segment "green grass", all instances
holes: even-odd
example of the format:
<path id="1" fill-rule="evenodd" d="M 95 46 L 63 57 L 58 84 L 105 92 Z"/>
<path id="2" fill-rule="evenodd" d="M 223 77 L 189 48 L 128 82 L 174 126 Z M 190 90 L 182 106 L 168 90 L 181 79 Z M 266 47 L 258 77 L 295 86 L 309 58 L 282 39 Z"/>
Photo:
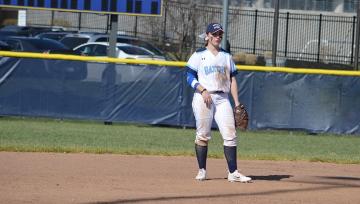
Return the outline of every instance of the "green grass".
<path id="1" fill-rule="evenodd" d="M 0 151 L 43 152 L 75 152 L 98 153 L 133 154 L 150 155 L 175 155 L 194 156 L 194 129 L 188 129 L 130 124 L 121 124 L 105 125 L 101 122 L 87 121 L 77 121 L 34 118 L 2 117 L 0 120 Z M 315 161 L 338 163 L 349 163 L 360 164 L 360 136 L 319 134 L 315 136 L 302 132 L 280 131 L 249 131 L 239 133 L 238 151 L 239 159 L 258 160 L 292 160 Z M 209 146 L 209 157 L 216 158 L 223 158 L 223 153 L 222 140 L 218 131 L 212 131 L 213 138 Z"/>

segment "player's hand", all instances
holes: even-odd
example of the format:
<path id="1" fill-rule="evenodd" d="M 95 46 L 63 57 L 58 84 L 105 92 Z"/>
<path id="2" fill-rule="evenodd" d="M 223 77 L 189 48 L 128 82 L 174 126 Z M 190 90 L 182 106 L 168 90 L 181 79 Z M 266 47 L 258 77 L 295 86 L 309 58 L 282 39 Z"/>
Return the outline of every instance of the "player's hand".
<path id="1" fill-rule="evenodd" d="M 207 108 L 210 108 L 212 103 L 212 100 L 210 95 L 208 91 L 203 91 L 205 92 L 201 92 L 203 93 L 201 94 L 203 98 L 205 105 L 206 103 Z"/>

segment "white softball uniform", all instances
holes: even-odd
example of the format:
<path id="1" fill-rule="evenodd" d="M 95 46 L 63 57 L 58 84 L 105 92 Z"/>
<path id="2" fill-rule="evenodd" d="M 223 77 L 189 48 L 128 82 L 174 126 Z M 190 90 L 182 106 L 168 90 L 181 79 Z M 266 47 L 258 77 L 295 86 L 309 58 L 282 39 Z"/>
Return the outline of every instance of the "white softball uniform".
<path id="1" fill-rule="evenodd" d="M 229 100 L 229 96 L 231 81 L 231 77 L 237 74 L 237 70 L 230 54 L 222 50 L 215 56 L 213 53 L 205 48 L 201 48 L 194 53 L 187 62 L 187 81 L 196 91 L 196 87 L 200 84 L 209 92 L 213 102 L 210 108 L 207 108 L 202 96 L 198 91 L 195 92 L 193 97 L 192 106 L 196 122 L 196 137 L 195 142 L 200 141 L 206 142 L 211 139 L 211 129 L 213 118 L 218 126 L 223 139 L 225 146 L 236 146 L 236 132 L 232 107 Z"/>

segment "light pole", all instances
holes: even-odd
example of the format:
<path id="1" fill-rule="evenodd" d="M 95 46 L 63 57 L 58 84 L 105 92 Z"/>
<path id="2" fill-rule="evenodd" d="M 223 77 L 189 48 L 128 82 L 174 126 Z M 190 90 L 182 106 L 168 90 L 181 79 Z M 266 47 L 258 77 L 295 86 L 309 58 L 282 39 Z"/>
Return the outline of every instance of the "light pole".
<path id="1" fill-rule="evenodd" d="M 221 45 L 223 49 L 226 49 L 227 39 L 228 18 L 229 3 L 228 0 L 224 0 L 223 3 L 223 10 L 222 23 L 223 29 L 225 33 L 225 35 L 223 35 L 222 45 L 221 43 Z"/>

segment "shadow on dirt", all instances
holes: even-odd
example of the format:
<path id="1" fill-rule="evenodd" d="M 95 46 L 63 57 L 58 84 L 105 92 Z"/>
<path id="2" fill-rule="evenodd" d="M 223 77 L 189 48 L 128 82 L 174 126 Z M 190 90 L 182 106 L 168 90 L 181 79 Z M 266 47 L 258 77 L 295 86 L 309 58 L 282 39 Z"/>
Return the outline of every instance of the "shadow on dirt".
<path id="1" fill-rule="evenodd" d="M 336 177 L 330 177 L 320 176 L 319 178 L 327 179 L 342 180 L 358 181 L 360 181 L 360 178 L 354 177 L 344 177 L 340 176 Z"/>
<path id="2" fill-rule="evenodd" d="M 184 203 L 189 202 L 193 202 L 194 200 L 198 200 L 200 204 L 201 200 L 213 198 L 215 199 L 222 198 L 226 198 L 248 196 L 260 196 L 280 194 L 285 195 L 289 193 L 311 192 L 314 191 L 326 191 L 336 189 L 360 188 L 360 186 L 355 184 L 349 184 L 342 182 L 338 183 L 334 182 L 331 182 L 331 180 L 337 180 L 356 181 L 360 178 L 352 177 L 331 177 L 315 176 L 318 178 L 325 179 L 325 181 L 308 181 L 304 180 L 296 181 L 284 181 L 286 182 L 293 183 L 308 184 L 311 186 L 304 186 L 293 189 L 277 189 L 266 191 L 253 192 L 249 193 L 243 192 L 226 194 L 196 195 L 169 196 L 153 197 L 139 198 L 127 199 L 123 199 L 108 201 L 102 201 L 87 203 L 85 204 L 112 204 L 135 203 L 146 203 L 169 202 L 177 202 L 184 201 Z M 292 175 L 279 175 L 257 176 L 253 176 L 249 175 L 255 180 L 276 181 L 293 177 Z M 225 178 L 216 178 L 214 179 L 209 179 L 207 180 L 227 179 Z"/>
<path id="3" fill-rule="evenodd" d="M 292 175 L 269 175 L 267 176 L 249 176 L 253 179 L 251 180 L 258 180 L 273 181 L 279 181 L 283 179 L 287 179 L 293 177 Z"/>

